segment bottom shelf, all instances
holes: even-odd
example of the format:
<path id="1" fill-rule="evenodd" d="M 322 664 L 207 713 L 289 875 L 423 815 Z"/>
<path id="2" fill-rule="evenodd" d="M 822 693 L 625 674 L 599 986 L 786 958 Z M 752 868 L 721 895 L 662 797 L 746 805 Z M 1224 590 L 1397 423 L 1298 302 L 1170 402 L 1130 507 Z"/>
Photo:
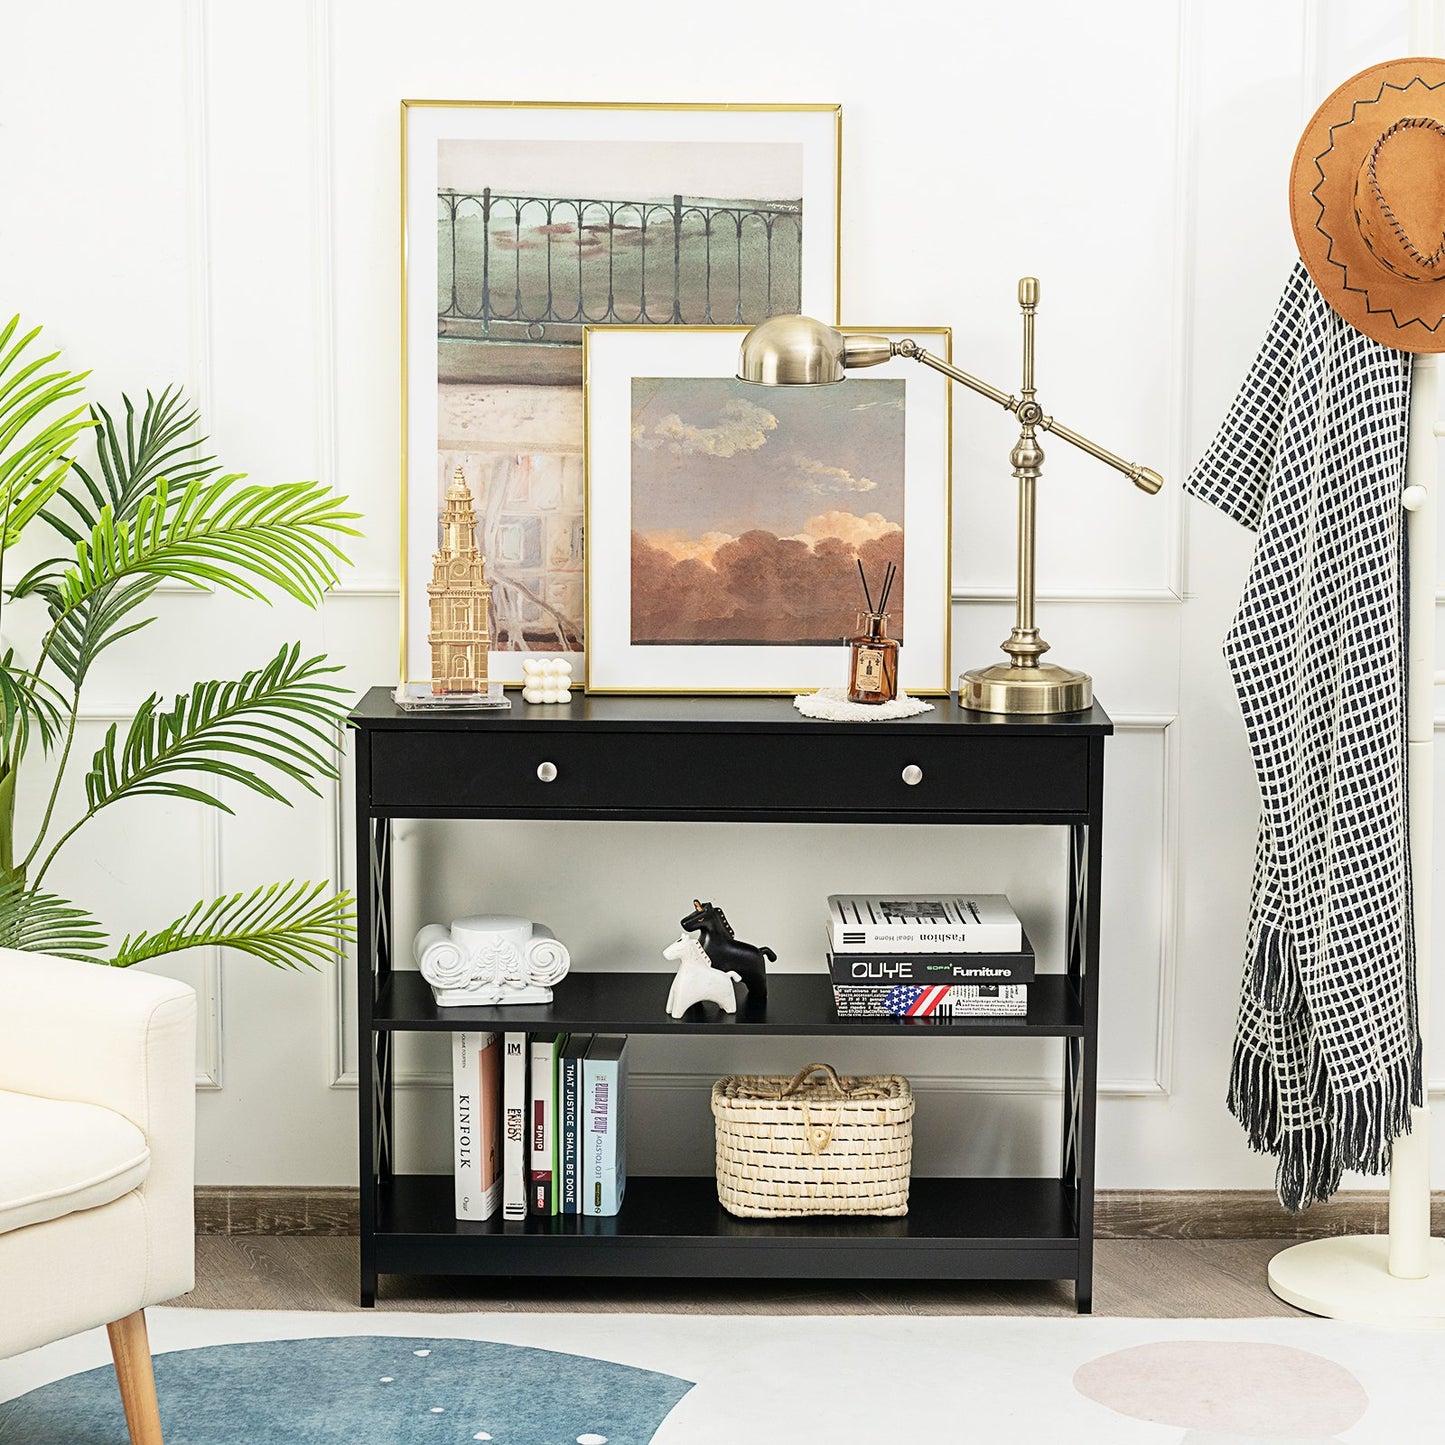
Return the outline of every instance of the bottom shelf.
<path id="1" fill-rule="evenodd" d="M 524 1221 L 457 1221 L 450 1175 L 409 1175 L 382 1182 L 378 1190 L 373 1266 L 379 1273 L 473 1275 L 656 1277 L 672 1275 L 799 1278 L 1078 1279 L 1080 1241 L 1069 1195 L 1058 1178 L 914 1179 L 909 1214 L 900 1218 L 829 1217 L 769 1221 L 737 1219 L 720 1208 L 713 1177 L 645 1177 L 629 1180 L 624 1207 L 616 1217 L 530 1217 Z"/>

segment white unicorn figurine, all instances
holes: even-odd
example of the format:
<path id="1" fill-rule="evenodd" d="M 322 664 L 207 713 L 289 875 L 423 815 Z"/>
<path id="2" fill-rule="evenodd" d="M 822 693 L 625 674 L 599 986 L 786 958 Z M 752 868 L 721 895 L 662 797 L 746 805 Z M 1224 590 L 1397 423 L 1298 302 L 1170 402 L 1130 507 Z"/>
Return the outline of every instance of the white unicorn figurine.
<path id="1" fill-rule="evenodd" d="M 721 971 L 712 966 L 695 933 L 684 933 L 678 940 L 663 951 L 664 958 L 679 965 L 667 999 L 667 1011 L 672 1018 L 680 1019 L 693 1004 L 708 1001 L 715 1002 L 726 1013 L 736 1012 L 734 984 L 741 980 L 738 973 Z"/>

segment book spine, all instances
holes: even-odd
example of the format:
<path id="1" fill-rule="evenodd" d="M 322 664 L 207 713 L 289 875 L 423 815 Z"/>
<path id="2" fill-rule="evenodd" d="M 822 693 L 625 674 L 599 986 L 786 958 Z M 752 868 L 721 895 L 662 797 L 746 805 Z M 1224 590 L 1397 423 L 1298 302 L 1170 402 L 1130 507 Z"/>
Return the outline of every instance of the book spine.
<path id="1" fill-rule="evenodd" d="M 503 1099 L 503 1217 L 507 1220 L 520 1220 L 526 1218 L 526 1147 L 527 1081 L 526 1034 L 509 1032 L 504 1035 Z"/>
<path id="2" fill-rule="evenodd" d="M 1036 974 L 1035 956 L 1030 952 L 1013 956 L 989 954 L 970 955 L 830 954 L 828 959 L 830 975 L 835 984 L 867 985 L 980 983 L 1025 984 L 1034 981 Z"/>
<path id="3" fill-rule="evenodd" d="M 453 1072 L 454 1177 L 456 1218 L 482 1220 L 492 1217 L 502 1201 L 499 1163 L 501 1086 L 499 1036 L 491 1033 L 457 1032 L 452 1035 Z"/>
<path id="4" fill-rule="evenodd" d="M 1022 931 L 1019 923 L 988 923 L 965 926 L 940 926 L 921 929 L 902 925 L 842 924 L 832 919 L 829 926 L 829 941 L 833 952 L 839 955 L 865 953 L 951 954 L 962 953 L 1015 953 L 1022 949 Z"/>
<path id="5" fill-rule="evenodd" d="M 555 1101 L 553 1093 L 554 1063 L 560 1040 L 553 1037 L 534 1039 L 531 1045 L 530 1072 L 530 1130 L 529 1209 L 532 1214 L 551 1216 L 553 1210 L 553 1165 L 555 1125 Z"/>
<path id="6" fill-rule="evenodd" d="M 480 1108 L 479 1086 L 481 1081 L 476 1057 L 479 1035 L 457 1032 L 452 1035 L 455 1212 L 458 1219 L 482 1219 Z"/>
<path id="7" fill-rule="evenodd" d="M 1024 1017 L 1027 1013 L 1027 987 L 1022 985 L 966 985 L 946 987 L 887 987 L 834 985 L 835 1012 L 841 1017 L 959 1018 L 978 1017 Z"/>
<path id="8" fill-rule="evenodd" d="M 562 1064 L 562 1122 L 559 1145 L 562 1187 L 560 1213 L 569 1215 L 578 1213 L 577 1143 L 578 1129 L 579 1069 L 581 1061 L 576 1055 L 564 1056 Z"/>
<path id="9" fill-rule="evenodd" d="M 474 1035 L 479 1041 L 476 1064 L 480 1074 L 480 1124 L 478 1147 L 483 1218 L 490 1218 L 501 1206 L 502 1184 L 502 1041 L 500 1033 Z"/>
<path id="10" fill-rule="evenodd" d="M 616 1086 L 614 1092 L 614 1154 L 610 1190 L 611 1214 L 620 1212 L 625 1194 L 626 1180 L 627 1133 L 626 1128 L 627 1100 L 627 1059 L 625 1049 L 616 1066 Z"/>
<path id="11" fill-rule="evenodd" d="M 583 1122 L 585 1171 L 584 1180 L 584 1213 L 596 1216 L 611 1215 L 617 1213 L 616 1165 L 617 1087 L 616 1062 L 611 1060 L 587 1061 L 585 1083 L 586 1116 Z"/>
<path id="12" fill-rule="evenodd" d="M 550 1166 L 553 1180 L 550 1213 L 556 1215 L 562 1213 L 562 1175 L 561 1160 L 562 1064 L 567 1038 L 563 1036 L 553 1054 L 550 1081 L 552 1105 L 552 1120 Z"/>

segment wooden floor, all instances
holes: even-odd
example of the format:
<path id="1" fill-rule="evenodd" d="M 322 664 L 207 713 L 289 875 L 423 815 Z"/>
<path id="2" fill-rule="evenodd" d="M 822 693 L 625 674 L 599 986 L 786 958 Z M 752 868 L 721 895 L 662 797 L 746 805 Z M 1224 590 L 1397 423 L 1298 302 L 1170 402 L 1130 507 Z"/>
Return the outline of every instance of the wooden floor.
<path id="1" fill-rule="evenodd" d="M 1067 1316 L 1072 1314 L 1072 1291 L 1066 1284 L 836 1284 L 752 1282 L 477 1281 L 468 1279 L 383 1277 L 379 1302 L 381 1308 L 424 1312 L 503 1311 L 649 1312 L 715 1314 L 915 1314 L 951 1313 Z M 1286 1240 L 1165 1240 L 1129 1239 L 1096 1242 L 1095 1313 L 1114 1317 L 1260 1317 L 1298 1314 L 1269 1293 L 1265 1280 L 1267 1262 Z M 347 1237 L 202 1236 L 197 1239 L 196 1289 L 172 1303 L 193 1307 L 235 1309 L 356 1310 L 357 1240 Z"/>

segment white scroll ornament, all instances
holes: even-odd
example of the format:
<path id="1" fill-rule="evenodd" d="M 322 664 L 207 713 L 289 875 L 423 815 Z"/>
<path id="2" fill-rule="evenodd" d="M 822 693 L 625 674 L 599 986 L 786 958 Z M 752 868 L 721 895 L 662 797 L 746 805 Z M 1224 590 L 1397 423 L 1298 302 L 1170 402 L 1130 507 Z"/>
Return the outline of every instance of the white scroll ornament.
<path id="1" fill-rule="evenodd" d="M 515 916 L 485 915 L 454 920 L 449 929 L 437 924 L 425 925 L 415 936 L 413 951 L 422 976 L 432 988 L 439 1007 L 551 1002 L 554 987 L 567 973 L 571 963 L 568 949 L 544 926 Z"/>

